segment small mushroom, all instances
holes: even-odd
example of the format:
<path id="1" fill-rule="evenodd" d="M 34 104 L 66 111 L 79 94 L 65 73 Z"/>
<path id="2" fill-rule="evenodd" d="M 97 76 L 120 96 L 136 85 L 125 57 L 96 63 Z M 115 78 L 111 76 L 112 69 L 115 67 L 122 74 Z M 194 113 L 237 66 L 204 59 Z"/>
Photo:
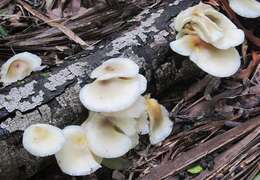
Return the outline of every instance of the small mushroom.
<path id="1" fill-rule="evenodd" d="M 229 0 L 229 4 L 232 10 L 239 15 L 243 17 L 250 18 L 255 18 L 260 17 L 260 2 L 259 2 L 256 0 Z"/>
<path id="2" fill-rule="evenodd" d="M 150 140 L 151 144 L 156 144 L 162 141 L 169 136 L 171 132 L 173 127 L 173 123 L 169 118 L 169 114 L 165 107 L 164 107 L 157 102 L 157 100 L 149 98 L 149 99 L 146 100 L 147 106 L 147 110 L 150 122 L 150 133 L 149 131 Z"/>
<path id="3" fill-rule="evenodd" d="M 185 10 L 178 14 L 178 16 L 176 17 L 174 25 L 176 30 L 181 33 L 181 37 L 183 34 L 196 35 L 205 42 L 210 44 L 219 49 L 228 49 L 236 46 L 241 44 L 244 40 L 244 32 L 236 27 L 226 16 L 219 12 L 209 5 L 201 3 Z"/>
<path id="4" fill-rule="evenodd" d="M 106 61 L 92 72 L 90 76 L 92 78 L 96 78 L 99 80 L 107 80 L 112 78 L 125 77 L 133 77 L 137 75 L 139 71 L 139 68 L 137 64 L 133 61 L 129 59 L 125 58 L 113 58 Z"/>
<path id="5" fill-rule="evenodd" d="M 62 147 L 64 145 L 65 139 L 61 130 L 58 128 L 54 126 L 46 124 L 35 124 L 30 126 L 24 131 L 23 138 L 23 145 L 26 150 L 33 155 L 41 157 L 52 155 L 59 151 Z"/>
<path id="6" fill-rule="evenodd" d="M 231 48 L 224 50 L 218 49 L 211 45 L 201 40 L 198 36 L 194 35 L 184 35 L 183 37 L 179 37 L 177 40 L 170 43 L 170 46 L 172 50 L 184 56 L 189 56 L 190 60 L 194 62 L 199 67 L 204 71 L 214 76 L 219 77 L 227 77 L 232 75 L 237 72 L 239 68 L 241 63 L 240 60 L 240 56 L 238 52 L 235 48 Z"/>
<path id="7" fill-rule="evenodd" d="M 101 112 L 114 112 L 123 110 L 129 108 L 139 97 L 146 89 L 147 82 L 144 76 L 138 75 L 132 78 L 115 78 L 107 80 L 95 80 L 93 83 L 85 85 L 80 92 L 80 100 L 83 105 L 88 109 L 92 111 Z"/>
<path id="8" fill-rule="evenodd" d="M 73 125 L 72 126 L 68 126 L 62 130 L 64 134 L 66 140 L 64 145 L 60 151 L 55 154 L 56 159 L 59 166 L 63 172 L 72 176 L 80 176 L 87 175 L 92 173 L 101 167 L 100 163 L 102 159 L 94 155 L 89 149 L 85 131 L 81 126 L 77 126 Z"/>
<path id="9" fill-rule="evenodd" d="M 102 113 L 106 116 L 111 116 L 125 118 L 123 117 L 132 118 L 139 118 L 143 115 L 146 110 L 146 105 L 145 98 L 142 96 L 140 96 L 137 100 L 137 101 L 133 103 L 130 107 L 124 110 L 110 113 Z"/>
<path id="10" fill-rule="evenodd" d="M 40 57 L 34 54 L 32 54 L 28 52 L 24 52 L 15 55 L 9 59 L 8 58 L 7 62 L 2 65 L 1 70 L 1 82 L 2 82 L 6 85 L 23 79 L 31 74 L 31 72 L 36 71 L 42 70 L 43 68 L 43 66 L 41 66 L 42 61 Z"/>
<path id="11" fill-rule="evenodd" d="M 100 157 L 105 158 L 114 158 L 119 157 L 127 153 L 131 149 L 138 144 L 138 137 L 136 129 L 136 122 L 134 119 L 114 117 L 110 116 L 105 116 L 99 113 L 94 113 L 81 125 L 85 128 L 90 149 L 95 154 Z"/>

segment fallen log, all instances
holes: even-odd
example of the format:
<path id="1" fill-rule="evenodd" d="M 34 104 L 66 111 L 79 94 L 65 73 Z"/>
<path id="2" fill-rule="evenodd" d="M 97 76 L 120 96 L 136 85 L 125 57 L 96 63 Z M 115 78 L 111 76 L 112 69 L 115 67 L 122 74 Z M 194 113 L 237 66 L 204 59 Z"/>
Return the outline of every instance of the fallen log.
<path id="1" fill-rule="evenodd" d="M 182 10 L 199 1 L 181 0 L 183 1 L 164 0 L 161 4 L 143 11 L 128 23 L 133 25 L 130 28 L 119 34 L 113 34 L 105 40 L 94 46 L 89 47 L 86 51 L 68 58 L 64 63 L 59 66 L 34 74 L 22 81 L 0 89 L 0 147 L 1 151 L 0 158 L 0 179 L 10 180 L 17 179 L 25 179 L 35 174 L 41 167 L 42 162 L 48 158 L 37 158 L 32 156 L 22 147 L 21 140 L 23 130 L 30 125 L 36 123 L 49 123 L 61 127 L 70 124 L 77 124 L 83 121 L 87 115 L 87 110 L 83 108 L 79 100 L 78 96 L 80 88 L 85 84 L 91 81 L 89 75 L 92 70 L 108 58 L 121 56 L 130 58 L 136 62 L 141 68 L 141 73 L 145 75 L 149 83 L 148 86 L 149 91 L 155 95 L 167 89 L 173 85 L 188 80 L 192 80 L 202 73 L 189 61 L 180 59 L 174 55 L 169 48 L 169 42 L 175 38 L 175 34 L 172 28 L 173 18 Z"/>

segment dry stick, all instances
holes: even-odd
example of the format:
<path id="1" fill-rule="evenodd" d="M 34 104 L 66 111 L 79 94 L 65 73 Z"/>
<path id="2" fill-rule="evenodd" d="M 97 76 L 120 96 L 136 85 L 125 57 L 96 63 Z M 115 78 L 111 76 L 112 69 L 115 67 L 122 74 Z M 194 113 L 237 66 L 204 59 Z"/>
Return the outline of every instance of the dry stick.
<path id="1" fill-rule="evenodd" d="M 84 41 L 72 31 L 63 25 L 55 22 L 52 22 L 50 19 L 39 12 L 35 10 L 29 5 L 20 0 L 18 0 L 16 1 L 20 4 L 29 12 L 34 16 L 45 22 L 47 24 L 53 27 L 55 27 L 57 28 L 70 38 L 72 40 L 76 43 L 81 45 L 82 46 L 87 46 L 87 43 Z"/>
<path id="2" fill-rule="evenodd" d="M 196 147 L 180 155 L 172 161 L 167 162 L 152 169 L 151 172 L 141 179 L 146 180 L 157 180 L 165 178 L 171 175 L 175 174 L 184 169 L 188 166 L 209 154 L 220 148 L 221 148 L 243 136 L 254 129 L 255 128 L 260 125 L 260 116 L 258 116 L 244 123 L 239 126 L 232 129 L 204 143 L 199 145 Z"/>
<path id="3" fill-rule="evenodd" d="M 253 140 L 260 134 L 260 128 L 259 126 L 256 130 L 251 133 L 238 143 L 228 150 L 216 158 L 215 161 L 214 169 L 211 171 L 205 171 L 203 172 L 198 176 L 193 180 L 198 180 L 202 179 L 211 178 L 221 171 L 238 156 L 240 155 L 240 154 L 248 145 Z"/>

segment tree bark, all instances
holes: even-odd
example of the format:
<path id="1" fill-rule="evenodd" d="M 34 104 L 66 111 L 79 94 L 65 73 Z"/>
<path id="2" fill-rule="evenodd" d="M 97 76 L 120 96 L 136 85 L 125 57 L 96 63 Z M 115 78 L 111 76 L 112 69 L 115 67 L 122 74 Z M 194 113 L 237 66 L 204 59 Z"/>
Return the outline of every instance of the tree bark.
<path id="1" fill-rule="evenodd" d="M 42 162 L 49 158 L 39 158 L 32 156 L 22 147 L 21 140 L 23 130 L 30 125 L 36 123 L 49 123 L 62 128 L 66 125 L 74 124 L 78 124 L 87 118 L 87 110 L 83 108 L 79 100 L 78 96 L 80 88 L 85 84 L 92 81 L 89 77 L 90 72 L 104 61 L 112 57 L 116 57 L 120 56 L 127 57 L 135 61 L 141 67 L 141 73 L 145 75 L 148 81 L 148 90 L 155 95 L 178 83 L 196 78 L 201 73 L 190 61 L 180 59 L 180 56 L 176 56 L 169 48 L 169 42 L 175 39 L 175 33 L 173 27 L 173 19 L 180 11 L 185 9 L 198 1 L 182 0 L 164 0 L 160 5 L 146 9 L 127 23 L 133 24 L 130 28 L 119 34 L 113 34 L 107 39 L 79 54 L 69 58 L 61 65 L 39 73 L 35 73 L 23 81 L 4 88 L 0 89 L 0 147 L 1 151 L 0 156 L 0 179 L 10 180 L 17 179 L 26 179 L 36 173 L 41 167 Z"/>

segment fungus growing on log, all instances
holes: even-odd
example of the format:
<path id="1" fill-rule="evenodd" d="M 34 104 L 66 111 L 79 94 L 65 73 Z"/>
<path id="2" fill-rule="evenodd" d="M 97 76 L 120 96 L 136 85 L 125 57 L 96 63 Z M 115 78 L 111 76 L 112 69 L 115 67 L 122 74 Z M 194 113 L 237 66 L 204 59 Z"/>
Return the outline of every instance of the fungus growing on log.
<path id="1" fill-rule="evenodd" d="M 88 145 L 89 143 L 86 137 L 85 131 L 81 126 L 77 126 L 73 125 L 72 126 L 68 126 L 62 130 L 64 134 L 66 140 L 64 145 L 60 151 L 55 154 L 55 156 L 59 166 L 63 172 L 72 176 L 82 176 L 87 175 L 92 173 L 101 167 L 100 163 L 101 163 L 102 159 L 94 155 L 90 150 Z"/>
<path id="2" fill-rule="evenodd" d="M 136 127 L 136 120 L 129 118 L 124 118 L 108 116 L 104 116 L 99 113 L 93 113 L 86 121 L 83 125 L 85 129 L 90 148 L 93 153 L 100 157 L 107 158 L 114 158 L 119 157 L 125 154 L 137 144 L 138 144 L 138 139 Z"/>
<path id="3" fill-rule="evenodd" d="M 5 85 L 7 85 L 17 81 L 23 79 L 31 74 L 31 72 L 36 71 L 42 70 L 45 67 L 41 66 L 42 61 L 40 57 L 34 54 L 28 52 L 24 52 L 15 55 L 9 59 L 2 65 L 1 70 L 1 82 Z"/>
<path id="4" fill-rule="evenodd" d="M 52 155 L 58 152 L 62 147 L 65 141 L 62 131 L 58 128 L 54 126 L 46 124 L 35 124 L 30 126 L 25 130 L 25 131 L 23 135 L 23 145 L 25 149 L 33 155 L 36 156 L 43 157 Z"/>
<path id="5" fill-rule="evenodd" d="M 191 61 L 198 65 L 202 70 L 214 76 L 219 77 L 227 77 L 232 75 L 237 72 L 239 68 L 241 63 L 239 54 L 235 47 L 240 44 L 244 41 L 244 32 L 236 27 L 228 18 L 210 6 L 202 3 L 182 11 L 177 17 L 174 24 L 177 31 L 179 32 L 176 38 L 177 39 L 169 44 L 172 50 L 180 54 L 185 56 L 189 56 Z"/>

